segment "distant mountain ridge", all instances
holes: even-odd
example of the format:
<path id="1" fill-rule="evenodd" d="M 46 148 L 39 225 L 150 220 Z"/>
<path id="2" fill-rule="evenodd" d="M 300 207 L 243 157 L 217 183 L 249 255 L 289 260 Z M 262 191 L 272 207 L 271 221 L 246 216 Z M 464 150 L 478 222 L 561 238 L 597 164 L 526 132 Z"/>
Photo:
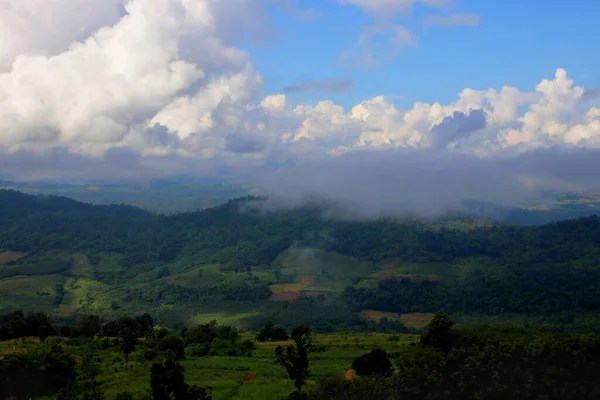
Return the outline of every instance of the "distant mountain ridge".
<path id="1" fill-rule="evenodd" d="M 65 316 L 86 311 L 107 315 L 148 311 L 165 318 L 201 320 L 218 316 L 243 327 L 256 327 L 270 320 L 286 324 L 305 321 L 326 330 L 334 326 L 367 327 L 364 315 L 402 316 L 446 310 L 476 320 L 515 314 L 519 319 L 536 317 L 567 329 L 598 326 L 592 316 L 600 306 L 600 217 L 594 216 L 536 226 L 517 226 L 469 218 L 431 221 L 385 217 L 377 220 L 338 220 L 325 215 L 318 207 L 266 213 L 258 205 L 261 200 L 250 196 L 231 200 L 213 208 L 170 216 L 158 215 L 128 205 L 90 205 L 62 197 L 26 194 L 10 190 L 0 190 L 0 309 L 33 308 Z M 303 321 L 291 321 L 292 314 Z"/>

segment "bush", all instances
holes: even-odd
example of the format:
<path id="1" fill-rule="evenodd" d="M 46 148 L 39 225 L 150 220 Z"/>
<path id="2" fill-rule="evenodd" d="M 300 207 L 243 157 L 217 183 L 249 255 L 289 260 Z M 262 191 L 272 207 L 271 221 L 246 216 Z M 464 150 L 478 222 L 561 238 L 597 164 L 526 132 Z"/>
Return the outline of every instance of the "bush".
<path id="1" fill-rule="evenodd" d="M 267 325 L 260 330 L 256 338 L 259 342 L 274 341 L 285 341 L 289 339 L 289 336 L 286 329 L 281 326 L 277 326 L 272 323 L 268 323 Z"/>
<path id="2" fill-rule="evenodd" d="M 211 349 L 211 348 L 210 344 L 192 344 L 187 346 L 188 352 L 191 356 L 198 357 L 200 357 L 208 355 Z"/>
<path id="3" fill-rule="evenodd" d="M 391 376 L 393 373 L 393 367 L 387 356 L 387 354 L 384 350 L 376 349 L 371 352 L 363 355 L 354 360 L 352 367 L 359 376 L 372 376 L 376 375 L 381 376 Z"/>

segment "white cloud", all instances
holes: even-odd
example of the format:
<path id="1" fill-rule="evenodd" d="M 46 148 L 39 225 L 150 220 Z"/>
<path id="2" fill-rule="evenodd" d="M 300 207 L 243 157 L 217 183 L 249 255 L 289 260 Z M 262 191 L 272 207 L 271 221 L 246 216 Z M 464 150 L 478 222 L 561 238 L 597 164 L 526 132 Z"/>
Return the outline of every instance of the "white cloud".
<path id="1" fill-rule="evenodd" d="M 224 2 L 216 0 L 153 0 L 153 7 L 146 7 L 146 0 L 130 0 L 123 4 L 125 13 L 118 13 L 119 2 L 106 3 L 94 18 L 84 13 L 63 36 L 52 28 L 61 15 L 43 25 L 36 14 L 22 14 L 22 27 L 1 31 L 8 42 L 27 31 L 30 38 L 4 52 L 3 61 L 11 59 L 10 69 L 0 73 L 0 176 L 26 177 L 73 177 L 134 178 L 186 173 L 207 175 L 226 170 L 248 178 L 282 167 L 294 166 L 308 187 L 311 180 L 306 171 L 320 170 L 318 195 L 330 180 L 342 179 L 341 170 L 350 165 L 356 179 L 339 185 L 359 184 L 362 179 L 372 193 L 394 194 L 377 187 L 401 168 L 405 177 L 394 182 L 408 187 L 411 168 L 434 182 L 431 172 L 463 189 L 465 193 L 477 193 L 477 189 L 450 179 L 442 170 L 467 174 L 464 169 L 486 166 L 487 176 L 472 181 L 489 180 L 504 167 L 511 183 L 524 172 L 528 176 L 545 172 L 541 165 L 564 182 L 575 182 L 582 187 L 597 182 L 590 179 L 579 182 L 574 169 L 556 167 L 540 155 L 557 146 L 576 150 L 564 163 L 577 160 L 576 151 L 587 151 L 586 160 L 592 160 L 595 148 L 600 148 L 600 109 L 590 105 L 590 96 L 560 68 L 552 79 L 543 79 L 532 93 L 513 88 L 465 89 L 449 104 L 415 102 L 409 109 L 400 109 L 384 96 L 375 96 L 347 109 L 327 99 L 316 104 L 292 105 L 283 93 L 259 98 L 262 80 L 247 53 L 235 47 L 242 31 L 262 33 L 269 24 L 258 0 L 234 0 L 244 16 L 235 14 Z M 438 154 L 444 168 L 427 173 L 428 164 L 435 163 Z M 499 160 L 509 157 L 520 157 L 516 166 Z M 591 161 L 584 166 L 596 172 L 600 168 Z M 453 161 L 468 158 L 469 163 L 452 166 Z M 377 171 L 378 160 L 387 163 L 383 171 Z M 287 181 L 295 182 L 291 171 Z M 437 197 L 453 197 L 439 192 Z M 426 193 L 422 185 L 416 192 Z M 39 32 L 30 27 L 39 24 Z M 33 0 L 24 4 L 33 7 Z"/>
<path id="2" fill-rule="evenodd" d="M 479 25 L 481 21 L 479 14 L 473 13 L 460 13 L 446 16 L 432 15 L 425 17 L 423 22 L 426 24 L 442 26 L 465 25 Z"/>
<path id="3" fill-rule="evenodd" d="M 337 0 L 340 5 L 353 5 L 359 7 L 364 11 L 377 18 L 383 20 L 392 20 L 401 15 L 411 13 L 414 5 L 420 3 L 426 6 L 433 7 L 438 7 L 446 5 L 450 3 L 450 0 Z"/>
<path id="4" fill-rule="evenodd" d="M 363 29 L 356 43 L 353 47 L 342 52 L 338 61 L 344 66 L 369 70 L 379 66 L 396 57 L 404 46 L 414 46 L 418 43 L 416 36 L 409 30 L 395 21 L 402 16 L 410 17 L 414 6 L 419 4 L 431 8 L 438 8 L 451 5 L 451 0 L 337 0 L 337 3 L 343 6 L 351 5 L 359 8 L 374 19 L 374 25 Z M 446 16 L 430 16 L 425 18 L 424 23 L 446 26 L 455 25 L 478 25 L 480 15 L 472 13 L 463 13 Z"/>
<path id="5" fill-rule="evenodd" d="M 50 56 L 66 50 L 73 41 L 85 39 L 88 35 L 103 26 L 115 23 L 122 17 L 122 0 L 1 0 L 0 5 L 0 72 L 10 69 L 12 63 L 17 55 L 26 53 Z"/>

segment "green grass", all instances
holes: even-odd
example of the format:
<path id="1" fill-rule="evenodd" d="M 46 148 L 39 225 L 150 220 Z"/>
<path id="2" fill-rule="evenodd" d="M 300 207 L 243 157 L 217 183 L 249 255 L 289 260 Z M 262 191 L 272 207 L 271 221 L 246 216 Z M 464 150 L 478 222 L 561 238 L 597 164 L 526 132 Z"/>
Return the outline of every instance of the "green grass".
<path id="1" fill-rule="evenodd" d="M 212 387 L 214 400 L 227 400 L 231 399 L 246 400 L 281 400 L 294 390 L 294 386 L 287 376 L 285 369 L 274 363 L 274 351 L 277 346 L 287 342 L 277 342 L 263 343 L 257 342 L 257 348 L 252 357 L 220 357 L 216 356 L 198 357 L 189 357 L 181 363 L 185 367 L 186 382 L 206 387 Z M 418 337 L 409 335 L 394 335 L 366 333 L 360 334 L 333 333 L 335 334 L 315 334 L 313 343 L 325 347 L 326 351 L 310 354 L 310 364 L 311 376 L 307 386 L 313 386 L 318 379 L 335 376 L 342 377 L 355 358 L 377 347 L 382 348 L 390 353 L 410 350 L 409 345 L 418 341 Z M 138 350 L 132 354 L 129 371 L 125 371 L 118 347 L 113 347 L 108 350 L 98 353 L 101 357 L 101 373 L 98 380 L 107 399 L 113 399 L 120 391 L 129 391 L 137 398 L 141 397 L 149 387 L 151 362 L 143 361 Z M 0 355 L 16 351 L 25 351 L 36 343 L 36 340 L 27 340 L 24 345 L 18 341 L 0 342 Z M 65 345 L 65 349 L 78 360 L 83 348 Z M 243 382 L 244 376 L 252 371 L 256 373 L 252 382 Z M 242 339 L 253 339 L 254 335 L 250 333 L 243 333 Z M 397 341 L 387 340 L 392 336 L 398 337 Z"/>
<path id="2" fill-rule="evenodd" d="M 356 276 L 365 276 L 373 272 L 377 269 L 372 263 L 366 262 L 360 262 L 354 258 L 336 253 L 310 248 L 291 248 L 281 253 L 274 261 L 273 264 L 276 268 L 280 268 L 282 273 L 286 275 L 318 275 L 327 274 L 333 276 L 349 278 Z"/>

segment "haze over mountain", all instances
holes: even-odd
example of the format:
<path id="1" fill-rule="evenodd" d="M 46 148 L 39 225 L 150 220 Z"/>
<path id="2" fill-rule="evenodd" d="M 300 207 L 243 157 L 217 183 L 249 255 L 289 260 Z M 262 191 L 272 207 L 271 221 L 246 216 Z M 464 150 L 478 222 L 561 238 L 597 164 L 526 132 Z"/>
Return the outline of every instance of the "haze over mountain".
<path id="1" fill-rule="evenodd" d="M 370 216 L 408 212 L 433 216 L 462 206 L 465 200 L 506 204 L 549 201 L 543 193 L 550 191 L 592 191 L 600 189 L 600 137 L 599 56 L 583 41 L 598 34 L 593 16 L 600 8 L 595 2 L 573 1 L 564 9 L 560 2 L 518 2 L 343 0 L 320 1 L 262 0 L 153 0 L 150 8 L 145 0 L 24 1 L 8 0 L 0 3 L 0 178 L 9 180 L 116 181 L 138 182 L 184 175 L 194 177 L 216 177 L 255 188 L 257 193 L 270 195 L 274 207 L 301 205 L 314 200 L 333 202 Z"/>

